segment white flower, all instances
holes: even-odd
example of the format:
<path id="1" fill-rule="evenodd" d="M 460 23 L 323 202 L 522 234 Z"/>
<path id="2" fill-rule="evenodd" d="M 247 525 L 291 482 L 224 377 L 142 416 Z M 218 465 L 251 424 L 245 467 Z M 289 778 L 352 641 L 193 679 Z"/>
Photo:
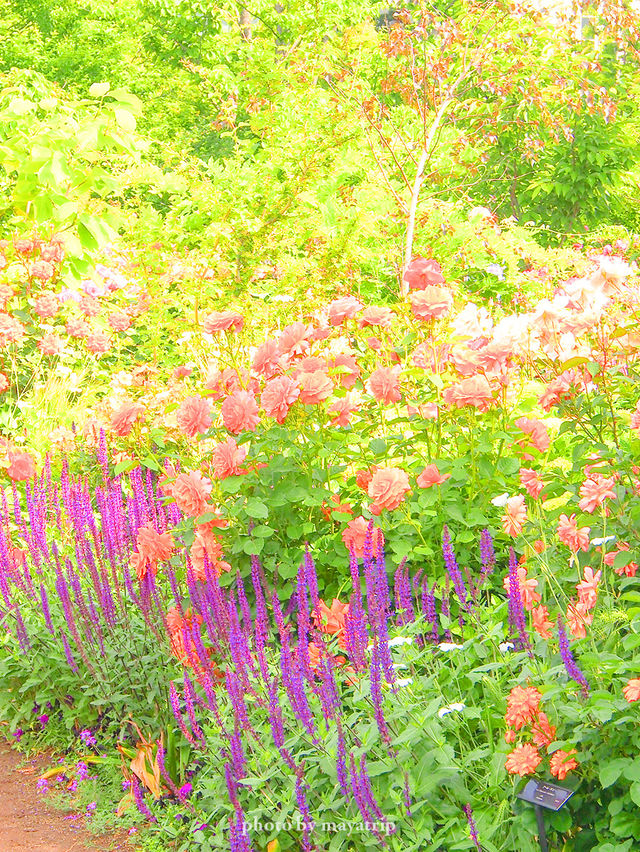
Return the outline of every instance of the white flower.
<path id="1" fill-rule="evenodd" d="M 389 647 L 395 647 L 400 646 L 406 644 L 411 644 L 413 640 L 409 637 L 398 636 L 390 639 L 388 643 Z"/>
<path id="2" fill-rule="evenodd" d="M 591 545 L 596 546 L 600 546 L 610 542 L 615 541 L 617 537 L 614 535 L 609 536 L 602 538 L 595 538 L 590 541 Z"/>
<path id="3" fill-rule="evenodd" d="M 443 718 L 446 715 L 452 712 L 460 712 L 465 708 L 465 704 L 461 703 L 453 703 L 450 705 L 442 708 L 438 710 L 438 714 L 439 718 Z"/>
<path id="4" fill-rule="evenodd" d="M 495 497 L 490 501 L 494 506 L 499 507 L 505 507 L 509 498 L 509 494 L 506 492 L 502 494 Z"/>
<path id="5" fill-rule="evenodd" d="M 438 645 L 439 649 L 446 652 L 463 648 L 463 645 L 458 644 L 454 643 L 443 642 Z"/>
<path id="6" fill-rule="evenodd" d="M 396 680 L 396 684 L 400 687 L 404 687 L 409 685 L 413 682 L 413 678 L 402 678 Z"/>
<path id="7" fill-rule="evenodd" d="M 511 650 L 515 650 L 515 645 L 513 643 L 509 642 L 504 642 L 499 645 L 499 649 L 501 653 L 505 653 Z"/>

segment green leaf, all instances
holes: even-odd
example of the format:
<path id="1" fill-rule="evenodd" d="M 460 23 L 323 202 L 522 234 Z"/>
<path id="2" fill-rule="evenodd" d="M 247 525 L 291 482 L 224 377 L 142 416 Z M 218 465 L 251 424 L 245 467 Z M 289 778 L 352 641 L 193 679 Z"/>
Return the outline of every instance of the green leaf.
<path id="1" fill-rule="evenodd" d="M 106 82 L 101 82 L 92 84 L 89 89 L 89 93 L 91 97 L 101 98 L 109 92 L 110 87 L 110 83 Z"/>
<path id="2" fill-rule="evenodd" d="M 376 438 L 369 441 L 369 448 L 371 452 L 377 455 L 385 453 L 387 448 L 387 443 L 382 439 Z"/>
<path id="3" fill-rule="evenodd" d="M 252 536 L 265 539 L 270 537 L 274 534 L 275 530 L 270 527 L 266 525 L 257 525 L 252 531 Z"/>
<path id="4" fill-rule="evenodd" d="M 600 784 L 603 788 L 607 788 L 617 781 L 621 774 L 624 767 L 624 761 L 617 760 L 606 764 L 600 768 L 599 775 Z"/>
<path id="5" fill-rule="evenodd" d="M 615 555 L 613 565 L 614 569 L 626 567 L 633 560 L 633 556 L 630 552 L 626 551 L 620 551 Z"/>
<path id="6" fill-rule="evenodd" d="M 635 758 L 632 762 L 625 766 L 623 770 L 623 774 L 626 779 L 637 783 L 640 782 L 640 758 Z"/>
<path id="7" fill-rule="evenodd" d="M 631 784 L 629 791 L 630 798 L 634 802 L 636 806 L 640 807 L 640 781 L 636 781 Z"/>
<path id="8" fill-rule="evenodd" d="M 136 127 L 136 119 L 129 109 L 122 107 L 115 107 L 114 110 L 116 121 L 119 127 L 130 133 L 134 131 Z"/>
<path id="9" fill-rule="evenodd" d="M 247 515 L 252 518 L 267 519 L 269 512 L 267 505 L 257 498 L 253 497 L 248 499 L 245 509 Z"/>
<path id="10" fill-rule="evenodd" d="M 122 474 L 120 473 L 128 472 L 134 469 L 139 463 L 135 460 L 125 460 L 116 465 L 114 472 L 116 476 Z"/>
<path id="11" fill-rule="evenodd" d="M 257 538 L 259 539 L 248 538 L 243 544 L 243 550 L 245 554 L 250 555 L 258 555 L 262 552 L 264 545 L 264 539 Z"/>

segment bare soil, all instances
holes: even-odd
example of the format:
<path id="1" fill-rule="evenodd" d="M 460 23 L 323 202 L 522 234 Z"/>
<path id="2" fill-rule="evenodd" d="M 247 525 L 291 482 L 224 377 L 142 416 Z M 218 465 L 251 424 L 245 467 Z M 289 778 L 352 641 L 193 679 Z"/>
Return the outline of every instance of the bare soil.
<path id="1" fill-rule="evenodd" d="M 50 763 L 45 755 L 28 759 L 11 749 L 4 743 L 0 742 L 0 852 L 114 852 L 118 850 L 132 852 L 132 847 L 126 842 L 127 837 L 125 832 L 100 837 L 92 836 L 82 824 L 82 819 L 73 820 L 73 814 L 65 814 L 52 808 L 36 790 L 37 779 Z"/>

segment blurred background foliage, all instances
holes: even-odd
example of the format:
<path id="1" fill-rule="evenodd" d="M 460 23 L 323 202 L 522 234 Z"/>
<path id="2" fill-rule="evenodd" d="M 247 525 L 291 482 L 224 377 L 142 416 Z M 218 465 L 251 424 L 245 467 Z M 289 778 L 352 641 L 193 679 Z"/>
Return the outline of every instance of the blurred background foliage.
<path id="1" fill-rule="evenodd" d="M 92 161 L 97 178 L 64 228 L 79 242 L 77 254 L 95 251 L 117 231 L 139 245 L 161 240 L 179 251 L 206 251 L 222 286 L 264 296 L 288 286 L 364 292 L 381 297 L 397 293 L 411 184 L 429 112 L 438 108 L 437 92 L 421 101 L 408 92 L 407 56 L 397 46 L 404 37 L 425 73 L 434 70 L 441 87 L 458 71 L 461 57 L 493 40 L 440 127 L 417 209 L 415 253 L 437 253 L 451 278 L 486 285 L 486 267 L 496 263 L 507 270 L 502 294 L 509 296 L 516 262 L 525 270 L 539 245 L 561 247 L 579 241 L 621 236 L 639 229 L 640 119 L 636 32 L 627 20 L 628 4 L 581 4 L 580 37 L 574 34 L 573 9 L 561 25 L 547 13 L 513 13 L 513 4 L 469 0 L 411 3 L 399 18 L 388 4 L 359 0 L 216 2 L 201 0 L 0 0 L 0 111 L 22 139 L 49 134 L 51 162 L 78 164 L 77 126 L 100 125 Z M 14 193 L 19 176 L 11 163 L 34 157 L 33 146 L 18 147 L 13 134 L 13 148 L 3 156 L 5 196 L 15 202 L 4 209 L 4 231 L 12 234 L 30 223 L 53 230 L 61 224 L 45 202 L 26 216 Z M 31 173 L 42 194 L 56 195 L 55 182 L 41 154 Z M 506 223 L 493 239 L 484 219 L 467 215 L 479 205 Z M 16 117 L 14 102 L 28 87 L 37 106 Z M 133 119 L 113 124 L 117 102 Z M 110 85 L 104 96 L 89 95 L 101 83 Z M 77 235 L 85 212 L 94 223 Z M 106 223 L 101 234 L 96 215 Z"/>

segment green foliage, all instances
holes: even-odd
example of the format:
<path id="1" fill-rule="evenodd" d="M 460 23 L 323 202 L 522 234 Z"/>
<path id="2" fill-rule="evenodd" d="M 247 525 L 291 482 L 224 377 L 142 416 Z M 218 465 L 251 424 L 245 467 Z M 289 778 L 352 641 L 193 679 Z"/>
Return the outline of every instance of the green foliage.
<path id="1" fill-rule="evenodd" d="M 113 239 L 120 222 L 113 201 L 121 197 L 127 184 L 127 171 L 140 153 L 134 133 L 139 106 L 137 98 L 120 89 L 111 90 L 108 83 L 94 83 L 89 90 L 89 97 L 80 101 L 71 101 L 39 75 L 32 72 L 15 72 L 4 78 L 0 106 L 0 191 L 2 199 L 0 217 L 5 229 L 31 227 L 54 234 L 66 231 L 66 245 L 74 259 L 72 269 L 77 277 L 88 269 L 85 253 L 97 250 Z"/>

